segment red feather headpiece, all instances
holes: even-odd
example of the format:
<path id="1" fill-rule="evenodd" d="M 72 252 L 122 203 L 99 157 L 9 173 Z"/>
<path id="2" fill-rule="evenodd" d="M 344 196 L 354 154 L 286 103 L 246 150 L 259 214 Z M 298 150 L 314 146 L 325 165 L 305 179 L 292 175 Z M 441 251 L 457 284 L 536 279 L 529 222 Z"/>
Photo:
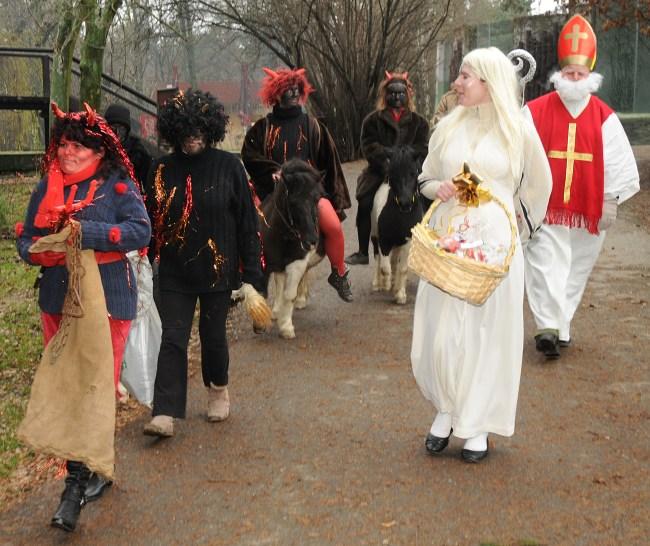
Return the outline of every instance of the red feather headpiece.
<path id="1" fill-rule="evenodd" d="M 300 88 L 300 104 L 304 104 L 309 96 L 314 90 L 306 76 L 306 70 L 303 68 L 293 70 L 284 68 L 275 70 L 275 71 L 268 68 L 263 68 L 266 75 L 262 82 L 262 86 L 259 94 L 263 103 L 269 106 L 277 104 L 284 92 L 296 85 Z"/>
<path id="2" fill-rule="evenodd" d="M 120 158 L 130 178 L 137 184 L 141 182 L 136 179 L 133 166 L 120 141 L 118 136 L 113 131 L 104 118 L 97 114 L 95 110 L 85 102 L 83 103 L 84 111 L 66 113 L 61 110 L 56 103 L 52 101 L 51 106 L 52 111 L 56 118 L 63 121 L 67 119 L 81 124 L 86 135 L 93 137 L 101 138 L 103 146 L 114 153 L 115 156 Z M 52 139 L 50 142 L 47 150 L 41 161 L 41 171 L 43 175 L 47 173 L 51 164 L 56 158 L 57 149 L 59 144 Z"/>
<path id="3" fill-rule="evenodd" d="M 34 225 L 40 228 L 54 228 L 62 217 L 62 211 L 68 213 L 73 212 L 88 204 L 92 200 L 97 182 L 93 181 L 87 196 L 82 202 L 73 203 L 76 187 L 70 192 L 69 203 L 63 204 L 63 196 L 64 176 L 60 168 L 57 158 L 57 152 L 60 141 L 53 136 L 41 161 L 41 170 L 43 175 L 48 175 L 46 192 L 35 216 Z M 51 108 L 53 113 L 57 119 L 56 123 L 65 123 L 69 121 L 80 124 L 85 134 L 91 137 L 100 139 L 105 149 L 111 151 L 113 156 L 120 159 L 126 170 L 129 177 L 138 185 L 133 166 L 120 141 L 103 117 L 99 116 L 94 109 L 84 102 L 84 111 L 66 113 L 61 110 L 56 103 L 52 101 Z"/>

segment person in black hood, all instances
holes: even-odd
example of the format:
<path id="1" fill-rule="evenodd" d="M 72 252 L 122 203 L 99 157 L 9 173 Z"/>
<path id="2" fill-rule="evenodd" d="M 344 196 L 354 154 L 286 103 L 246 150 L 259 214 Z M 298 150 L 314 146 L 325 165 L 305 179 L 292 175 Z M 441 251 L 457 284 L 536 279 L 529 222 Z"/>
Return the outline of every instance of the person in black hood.
<path id="1" fill-rule="evenodd" d="M 122 104 L 114 103 L 106 109 L 104 117 L 120 140 L 133 165 L 138 184 L 142 185 L 146 180 L 152 161 L 152 157 L 139 138 L 131 134 L 131 118 L 129 109 Z"/>

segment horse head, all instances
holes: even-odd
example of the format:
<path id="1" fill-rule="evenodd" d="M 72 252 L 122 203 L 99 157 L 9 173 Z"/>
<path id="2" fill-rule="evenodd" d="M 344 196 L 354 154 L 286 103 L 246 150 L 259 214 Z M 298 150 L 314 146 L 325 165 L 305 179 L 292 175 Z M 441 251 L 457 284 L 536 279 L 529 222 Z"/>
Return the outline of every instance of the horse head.
<path id="1" fill-rule="evenodd" d="M 274 192 L 274 199 L 277 213 L 285 227 L 287 238 L 297 239 L 305 251 L 312 248 L 318 243 L 319 236 L 318 227 L 318 201 L 323 195 L 321 180 L 322 174 L 302 160 L 294 159 L 285 163 L 281 170 L 281 175 Z"/>
<path id="2" fill-rule="evenodd" d="M 392 195 L 400 211 L 405 212 L 411 212 L 415 206 L 419 203 L 418 186 L 418 176 L 420 171 L 420 167 L 413 148 L 409 146 L 400 146 L 387 150 L 388 163 L 387 176 Z"/>

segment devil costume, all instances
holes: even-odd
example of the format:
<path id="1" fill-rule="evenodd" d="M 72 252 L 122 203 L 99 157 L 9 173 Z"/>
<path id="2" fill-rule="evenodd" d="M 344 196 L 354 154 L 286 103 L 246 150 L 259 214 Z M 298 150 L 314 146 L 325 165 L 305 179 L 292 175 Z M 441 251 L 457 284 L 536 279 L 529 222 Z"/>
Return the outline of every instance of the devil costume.
<path id="1" fill-rule="evenodd" d="M 290 159 L 301 159 L 323 173 L 322 183 L 324 196 L 318 203 L 319 228 L 324 240 L 325 251 L 332 266 L 332 273 L 327 279 L 343 300 L 350 303 L 353 299 L 348 278 L 348 271 L 344 262 L 344 237 L 340 221 L 345 218 L 344 210 L 351 207 L 348 189 L 334 142 L 327 128 L 314 117 L 304 112 L 302 106 L 313 89 L 306 78 L 304 69 L 280 69 L 276 71 L 265 69 L 266 75 L 260 93 L 263 102 L 273 108 L 269 114 L 256 122 L 246 135 L 241 154 L 242 160 L 249 174 L 257 196 L 262 201 L 273 193 L 274 177 L 278 175 L 283 164 Z"/>
<path id="2" fill-rule="evenodd" d="M 172 436 L 173 418 L 184 418 L 187 398 L 187 351 L 196 303 L 200 300 L 200 317 L 199 328 L 203 382 L 210 396 L 218 391 L 224 405 L 220 419 L 211 419 L 208 410 L 208 420 L 223 420 L 228 416 L 229 404 L 227 396 L 229 354 L 226 336 L 226 320 L 232 290 L 238 289 L 242 281 L 258 287 L 261 282 L 260 248 L 257 215 L 243 166 L 233 154 L 209 146 L 224 139 L 227 119 L 222 106 L 212 95 L 197 90 L 179 94 L 163 106 L 159 118 L 159 130 L 163 138 L 174 145 L 175 151 L 157 161 L 151 169 L 147 185 L 147 205 L 152 219 L 153 229 L 151 256 L 159 262 L 160 312 L 163 330 L 154 390 L 153 419 L 144 429 L 145 434 L 157 436 Z M 186 142 L 195 138 L 203 139 L 204 148 L 190 151 L 185 150 Z"/>
<path id="3" fill-rule="evenodd" d="M 18 431 L 19 437 L 34 449 L 67 459 L 66 486 L 51 524 L 67 531 L 74 530 L 84 502 L 88 501 L 87 488 L 91 481 L 96 499 L 114 474 L 115 387 L 118 382 L 124 348 L 131 321 L 136 315 L 137 287 L 133 270 L 125 256 L 126 252 L 146 247 L 150 238 L 150 223 L 138 188 L 133 181 L 133 168 L 117 137 L 102 118 L 85 104 L 86 112 L 65 114 L 53 103 L 56 120 L 51 141 L 43 161 L 43 177 L 31 197 L 24 224 L 17 226 L 19 255 L 30 265 L 41 265 L 39 301 L 46 348 L 33 382 L 27 411 Z"/>
<path id="4" fill-rule="evenodd" d="M 387 170 L 387 149 L 402 146 L 409 146 L 413 148 L 417 163 L 421 165 L 427 154 L 429 131 L 428 121 L 412 110 L 413 100 L 413 90 L 407 74 L 392 73 L 386 72 L 386 78 L 380 86 L 378 108 L 364 119 L 361 132 L 361 152 L 369 163 L 357 179 L 356 197 L 358 204 L 356 220 L 359 242 L 359 251 L 346 259 L 348 263 L 355 264 L 368 263 L 368 247 L 370 236 L 370 218 L 375 194 L 381 183 L 385 181 Z M 394 97 L 391 85 L 395 87 Z"/>

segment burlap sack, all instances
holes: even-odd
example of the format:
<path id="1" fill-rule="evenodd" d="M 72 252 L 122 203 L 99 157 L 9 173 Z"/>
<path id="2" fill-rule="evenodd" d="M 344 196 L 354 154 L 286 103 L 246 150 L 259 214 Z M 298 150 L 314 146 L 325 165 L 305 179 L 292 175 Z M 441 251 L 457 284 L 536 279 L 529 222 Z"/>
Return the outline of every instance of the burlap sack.
<path id="1" fill-rule="evenodd" d="M 108 315 L 99 271 L 93 250 L 79 250 L 81 234 L 78 226 L 70 236 L 70 244 L 65 244 L 66 233 L 59 233 L 39 239 L 31 248 L 29 252 L 62 251 L 62 242 L 67 252 L 66 261 L 70 276 L 60 329 L 50 341 L 45 350 L 33 382 L 27 411 L 17 433 L 21 440 L 35 450 L 66 459 L 83 462 L 92 470 L 112 480 L 114 473 L 115 390 L 113 375 L 113 355 Z"/>

